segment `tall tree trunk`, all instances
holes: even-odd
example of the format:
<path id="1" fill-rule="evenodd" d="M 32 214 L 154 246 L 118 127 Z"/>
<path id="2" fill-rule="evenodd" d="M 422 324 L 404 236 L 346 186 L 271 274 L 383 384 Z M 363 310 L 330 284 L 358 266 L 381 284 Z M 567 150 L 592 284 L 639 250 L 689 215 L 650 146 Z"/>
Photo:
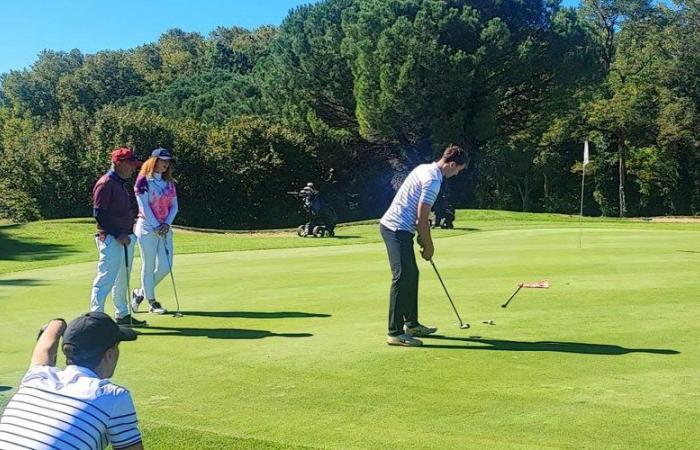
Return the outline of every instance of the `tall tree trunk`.
<path id="1" fill-rule="evenodd" d="M 618 144 L 619 168 L 619 214 L 621 218 L 626 216 L 626 212 L 625 187 L 625 176 L 626 172 L 624 150 L 624 145 L 622 139 Z"/>
<path id="2" fill-rule="evenodd" d="M 532 189 L 530 188 L 529 183 L 529 177 L 526 176 L 522 179 L 522 183 L 517 181 L 516 186 L 521 198 L 521 211 L 525 212 L 529 211 L 530 195 Z"/>

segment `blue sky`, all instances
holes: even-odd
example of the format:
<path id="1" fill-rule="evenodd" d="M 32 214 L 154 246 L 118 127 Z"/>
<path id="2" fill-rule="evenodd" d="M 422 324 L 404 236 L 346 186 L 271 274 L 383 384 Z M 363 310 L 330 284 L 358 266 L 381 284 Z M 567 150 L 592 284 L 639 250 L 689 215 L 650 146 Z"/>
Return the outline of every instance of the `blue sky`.
<path id="1" fill-rule="evenodd" d="M 302 4 L 316 2 L 308 0 L 269 0 L 265 1 L 245 0 L 122 0 L 116 1 L 84 0 L 4 0 L 0 9 L 0 73 L 27 67 L 33 63 L 38 53 L 44 49 L 66 51 L 76 48 L 85 53 L 93 53 L 100 50 L 132 48 L 145 43 L 156 41 L 163 32 L 171 28 L 180 28 L 186 31 L 196 31 L 205 35 L 217 26 L 238 26 L 253 28 L 265 24 L 279 25 L 290 9 Z M 564 4 L 578 3 L 578 0 L 564 0 Z"/>
<path id="2" fill-rule="evenodd" d="M 279 25 L 290 9 L 299 5 L 314 2 L 307 0 L 270 0 L 266 1 L 244 0 L 121 0 L 117 1 L 83 0 L 3 0 L 0 9 L 0 73 L 23 68 L 32 64 L 41 50 L 48 49 L 65 51 L 77 48 L 86 54 L 106 49 L 126 49 L 157 40 L 162 33 L 171 28 L 180 28 L 186 31 L 196 31 L 206 35 L 217 26 L 239 26 L 251 28 L 266 24 Z"/>

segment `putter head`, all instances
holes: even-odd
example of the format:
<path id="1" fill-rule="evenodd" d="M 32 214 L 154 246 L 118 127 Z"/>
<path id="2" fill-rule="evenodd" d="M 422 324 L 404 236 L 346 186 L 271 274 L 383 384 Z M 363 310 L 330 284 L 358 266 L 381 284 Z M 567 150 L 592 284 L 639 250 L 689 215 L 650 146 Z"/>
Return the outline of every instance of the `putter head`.
<path id="1" fill-rule="evenodd" d="M 178 318 L 182 318 L 183 316 L 184 315 L 178 312 L 177 312 L 173 314 L 173 317 Z"/>
<path id="2" fill-rule="evenodd" d="M 465 324 L 461 324 L 460 328 L 463 329 L 469 329 L 470 327 L 471 326 L 467 323 L 463 323 Z"/>

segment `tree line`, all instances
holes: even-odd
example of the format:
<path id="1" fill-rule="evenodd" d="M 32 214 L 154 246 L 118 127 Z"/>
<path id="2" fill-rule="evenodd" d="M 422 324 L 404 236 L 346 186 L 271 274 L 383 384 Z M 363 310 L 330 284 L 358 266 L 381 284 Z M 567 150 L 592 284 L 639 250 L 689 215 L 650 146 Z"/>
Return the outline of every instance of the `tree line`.
<path id="1" fill-rule="evenodd" d="M 29 69 L 4 73 L 0 78 L 0 217 L 18 221 L 90 215 L 92 185 L 107 166 L 110 149 L 128 145 L 144 158 L 152 148 L 163 146 L 175 150 L 181 211 L 178 222 L 192 226 L 254 228 L 294 225 L 300 218 L 298 204 L 283 194 L 313 180 L 345 221 L 381 215 L 403 177 L 417 164 L 431 160 L 449 143 L 462 145 L 472 154 L 469 170 L 449 182 L 455 206 L 569 213 L 578 212 L 584 139 L 591 143 L 591 163 L 586 166 L 585 214 L 615 216 L 700 214 L 700 0 L 687 0 L 668 7 L 643 0 L 583 0 L 578 8 L 562 7 L 557 0 L 328 0 L 292 9 L 279 27 L 265 26 L 255 29 L 218 27 L 206 36 L 173 28 L 156 41 L 129 50 L 94 53 L 43 51 Z"/>

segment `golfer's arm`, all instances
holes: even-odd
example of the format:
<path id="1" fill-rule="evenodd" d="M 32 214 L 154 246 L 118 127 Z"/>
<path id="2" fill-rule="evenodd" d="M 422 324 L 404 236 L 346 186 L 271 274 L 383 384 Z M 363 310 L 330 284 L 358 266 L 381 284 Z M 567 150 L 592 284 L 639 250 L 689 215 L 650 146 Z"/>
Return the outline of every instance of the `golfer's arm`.
<path id="1" fill-rule="evenodd" d="M 173 199 L 169 213 L 164 222 L 168 224 L 168 225 L 172 225 L 173 222 L 179 210 L 178 201 L 177 202 L 177 197 L 173 198 Z"/>
<path id="2" fill-rule="evenodd" d="M 145 219 L 149 226 L 155 229 L 161 225 L 150 207 L 148 190 L 136 196 L 137 203 L 140 211 L 145 215 Z"/>
<path id="3" fill-rule="evenodd" d="M 419 244 L 424 247 L 429 244 L 432 245 L 432 241 L 430 227 L 429 218 L 431 207 L 432 206 L 422 202 L 419 202 L 418 207 L 418 214 L 417 229 L 419 240 Z"/>
<path id="4" fill-rule="evenodd" d="M 51 321 L 38 339 L 33 352 L 31 362 L 31 366 L 42 365 L 55 366 L 59 341 L 65 329 L 66 325 L 62 319 L 57 319 Z"/>

